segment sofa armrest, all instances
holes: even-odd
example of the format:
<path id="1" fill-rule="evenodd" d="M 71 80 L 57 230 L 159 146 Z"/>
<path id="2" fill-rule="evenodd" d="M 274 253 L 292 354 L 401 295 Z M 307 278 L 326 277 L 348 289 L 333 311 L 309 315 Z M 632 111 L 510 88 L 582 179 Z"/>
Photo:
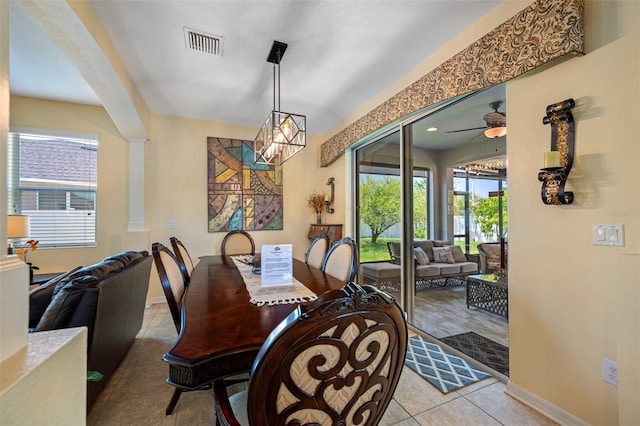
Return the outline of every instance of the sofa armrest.
<path id="1" fill-rule="evenodd" d="M 30 293 L 29 298 L 29 328 L 35 328 L 52 300 L 52 295 L 54 286 L 52 285 L 41 289 L 39 288 L 33 290 L 38 290 Z"/>
<path id="2" fill-rule="evenodd" d="M 465 255 L 467 259 L 468 262 L 472 262 L 476 263 L 480 268 L 480 255 L 478 254 L 470 254 L 466 253 Z"/>

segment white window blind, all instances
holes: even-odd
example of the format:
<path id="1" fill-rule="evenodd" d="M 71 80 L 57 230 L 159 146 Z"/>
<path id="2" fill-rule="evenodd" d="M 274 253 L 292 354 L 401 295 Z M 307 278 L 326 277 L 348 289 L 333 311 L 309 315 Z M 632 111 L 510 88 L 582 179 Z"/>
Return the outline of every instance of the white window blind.
<path id="1" fill-rule="evenodd" d="M 25 133 L 10 133 L 9 138 L 7 158 L 8 162 L 8 214 L 21 214 L 30 216 L 30 238 L 39 241 L 39 247 L 63 247 L 96 246 L 97 139 L 84 139 Z"/>

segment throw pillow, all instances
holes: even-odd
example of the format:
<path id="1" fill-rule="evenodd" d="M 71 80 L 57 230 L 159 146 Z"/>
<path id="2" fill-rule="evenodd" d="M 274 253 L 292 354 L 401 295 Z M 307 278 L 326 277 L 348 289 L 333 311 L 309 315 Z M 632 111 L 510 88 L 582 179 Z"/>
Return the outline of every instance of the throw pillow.
<path id="1" fill-rule="evenodd" d="M 29 328 L 35 328 L 38 322 L 44 313 L 51 301 L 53 296 L 53 291 L 57 284 L 82 267 L 79 266 L 69 271 L 56 276 L 29 292 Z"/>
<path id="2" fill-rule="evenodd" d="M 430 263 L 429 259 L 427 255 L 421 247 L 415 247 L 414 250 L 414 255 L 416 259 L 418 265 L 427 265 Z"/>
<path id="3" fill-rule="evenodd" d="M 435 262 L 442 263 L 451 263 L 451 264 L 455 263 L 452 252 L 449 247 L 434 247 L 433 250 Z"/>
<path id="4" fill-rule="evenodd" d="M 77 307 L 78 303 L 84 294 L 87 287 L 95 286 L 99 281 L 95 276 L 87 276 L 79 277 L 68 282 L 54 295 L 50 303 L 37 324 L 35 331 L 43 331 L 55 329 L 65 328 L 67 324 Z"/>
<path id="5" fill-rule="evenodd" d="M 460 246 L 450 246 L 450 249 L 455 263 L 467 262 L 467 259 Z"/>
<path id="6" fill-rule="evenodd" d="M 427 255 L 431 263 L 434 261 L 433 250 L 434 245 L 433 241 L 429 240 L 421 240 L 417 241 L 414 241 L 414 247 L 420 247 Z"/>

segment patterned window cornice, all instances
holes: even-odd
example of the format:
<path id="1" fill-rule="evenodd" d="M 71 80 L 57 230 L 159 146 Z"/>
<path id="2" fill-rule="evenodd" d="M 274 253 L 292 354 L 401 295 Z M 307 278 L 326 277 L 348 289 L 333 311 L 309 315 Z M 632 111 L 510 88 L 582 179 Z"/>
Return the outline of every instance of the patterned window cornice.
<path id="1" fill-rule="evenodd" d="M 472 44 L 324 142 L 321 147 L 321 166 L 328 166 L 341 156 L 346 149 L 372 132 L 402 117 L 447 99 L 505 82 L 568 54 L 584 55 L 584 36 L 583 32 L 584 0 L 538 0 Z"/>

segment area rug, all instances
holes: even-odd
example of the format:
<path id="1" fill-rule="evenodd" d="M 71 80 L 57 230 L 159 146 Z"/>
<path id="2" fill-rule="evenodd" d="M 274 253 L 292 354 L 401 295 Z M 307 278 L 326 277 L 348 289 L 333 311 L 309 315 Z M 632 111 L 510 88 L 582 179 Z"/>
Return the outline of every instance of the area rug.
<path id="1" fill-rule="evenodd" d="M 409 342 L 405 360 L 405 365 L 413 370 L 433 385 L 443 393 L 447 393 L 479 381 L 490 376 L 490 375 L 472 366 L 462 359 L 446 351 L 438 345 L 425 340 L 420 336 L 416 335 L 409 338 Z"/>
<path id="2" fill-rule="evenodd" d="M 444 343 L 454 348 L 487 366 L 509 377 L 509 348 L 473 332 L 468 332 L 439 339 Z"/>

